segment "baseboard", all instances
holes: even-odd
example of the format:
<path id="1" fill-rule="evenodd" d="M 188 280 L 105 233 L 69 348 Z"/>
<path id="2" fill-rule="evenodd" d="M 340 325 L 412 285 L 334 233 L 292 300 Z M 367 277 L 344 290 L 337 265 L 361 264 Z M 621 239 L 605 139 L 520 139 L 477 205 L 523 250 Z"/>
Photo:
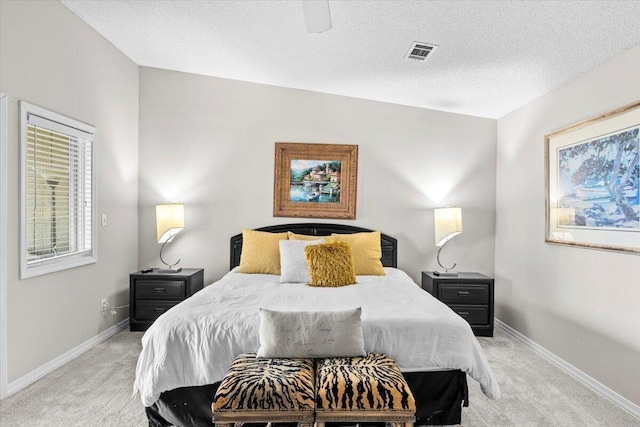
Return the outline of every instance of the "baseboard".
<path id="1" fill-rule="evenodd" d="M 635 417 L 640 419 L 640 407 L 591 377 L 564 360 L 498 319 L 496 317 L 495 325 L 502 330 L 525 344 L 576 379 L 580 381 L 593 390 L 611 401 L 615 404 Z"/>
<path id="2" fill-rule="evenodd" d="M 127 328 L 129 323 L 128 317 L 117 324 L 104 331 L 74 348 L 50 361 L 7 385 L 7 397 L 19 391 L 49 373 L 68 362 L 79 356 L 93 347 L 106 340 L 122 330 Z"/>

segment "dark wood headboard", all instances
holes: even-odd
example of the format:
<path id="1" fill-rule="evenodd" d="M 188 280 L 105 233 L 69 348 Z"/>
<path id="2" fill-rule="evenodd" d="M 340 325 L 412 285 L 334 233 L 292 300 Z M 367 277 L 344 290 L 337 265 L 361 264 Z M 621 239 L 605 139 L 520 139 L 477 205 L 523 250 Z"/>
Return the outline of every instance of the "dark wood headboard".
<path id="1" fill-rule="evenodd" d="M 302 234 L 316 236 L 327 236 L 333 233 L 344 234 L 349 234 L 361 232 L 369 232 L 374 231 L 369 229 L 354 226 L 338 224 L 308 223 L 295 223 L 270 226 L 254 229 L 257 231 L 271 232 L 275 233 L 282 232 L 291 231 L 297 234 Z M 382 262 L 383 266 L 397 268 L 397 239 L 381 233 Z M 230 238 L 230 270 L 239 265 L 241 256 L 243 239 L 241 233 Z"/>

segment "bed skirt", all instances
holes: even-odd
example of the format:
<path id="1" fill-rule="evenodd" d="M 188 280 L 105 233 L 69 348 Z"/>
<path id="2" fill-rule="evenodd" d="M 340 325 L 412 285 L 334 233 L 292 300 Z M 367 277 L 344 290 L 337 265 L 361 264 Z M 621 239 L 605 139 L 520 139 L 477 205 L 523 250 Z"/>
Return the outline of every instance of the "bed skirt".
<path id="1" fill-rule="evenodd" d="M 468 406 L 468 392 L 466 374 L 459 370 L 447 371 L 403 373 L 415 397 L 417 409 L 415 425 L 452 425 L 461 423 L 461 416 L 462 406 Z M 145 408 L 150 427 L 161 427 L 174 425 L 187 427 L 212 426 L 211 404 L 219 383 L 210 385 L 179 388 L 162 393 L 159 399 L 152 406 Z"/>

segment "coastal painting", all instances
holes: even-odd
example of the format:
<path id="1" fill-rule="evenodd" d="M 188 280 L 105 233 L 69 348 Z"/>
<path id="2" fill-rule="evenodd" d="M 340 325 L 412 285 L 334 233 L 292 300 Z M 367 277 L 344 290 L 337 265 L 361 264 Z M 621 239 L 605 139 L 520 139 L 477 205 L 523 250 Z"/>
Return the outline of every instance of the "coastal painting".
<path id="1" fill-rule="evenodd" d="M 340 203 L 340 184 L 341 162 L 338 160 L 315 160 L 291 159 L 290 176 L 290 201 L 297 202 L 324 203 Z"/>
<path id="2" fill-rule="evenodd" d="M 276 143 L 274 183 L 274 216 L 321 218 L 355 219 L 356 212 L 357 167 L 358 145 L 303 143 Z"/>
<path id="3" fill-rule="evenodd" d="M 547 136 L 545 142 L 547 193 L 547 242 L 640 253 L 640 102 L 585 122 L 579 123 Z"/>

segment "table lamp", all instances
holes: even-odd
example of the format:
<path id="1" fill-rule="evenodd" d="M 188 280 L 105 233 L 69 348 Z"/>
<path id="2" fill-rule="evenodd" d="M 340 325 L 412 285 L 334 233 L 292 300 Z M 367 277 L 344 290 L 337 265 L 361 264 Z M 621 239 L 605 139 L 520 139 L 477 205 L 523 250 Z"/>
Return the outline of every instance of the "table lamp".
<path id="1" fill-rule="evenodd" d="M 157 235 L 158 243 L 163 243 L 160 252 L 160 259 L 168 268 L 159 270 L 160 273 L 175 273 L 180 272 L 183 268 L 172 268 L 180 262 L 180 259 L 171 264 L 166 262 L 163 258 L 163 251 L 165 247 L 178 233 L 184 229 L 184 204 L 168 204 L 156 205 L 156 215 Z"/>
<path id="2" fill-rule="evenodd" d="M 434 209 L 435 241 L 437 247 L 439 248 L 437 254 L 437 263 L 445 272 L 433 272 L 443 276 L 456 276 L 459 274 L 457 273 L 449 271 L 456 267 L 456 262 L 450 267 L 446 267 L 442 265 L 439 258 L 442 250 L 446 243 L 462 232 L 462 219 L 461 208 L 457 207 L 447 207 L 443 208 L 438 208 Z"/>

